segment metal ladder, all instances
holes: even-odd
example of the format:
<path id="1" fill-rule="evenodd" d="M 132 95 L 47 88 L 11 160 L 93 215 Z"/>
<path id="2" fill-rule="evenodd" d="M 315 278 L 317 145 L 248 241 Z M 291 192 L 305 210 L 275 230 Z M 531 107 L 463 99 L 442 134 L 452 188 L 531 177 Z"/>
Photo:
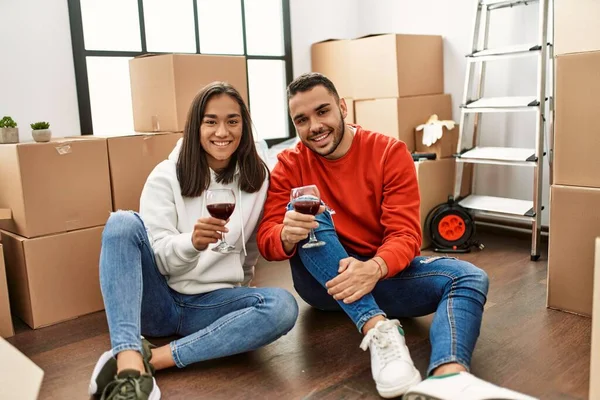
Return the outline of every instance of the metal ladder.
<path id="1" fill-rule="evenodd" d="M 531 260 L 537 260 L 541 254 L 539 249 L 541 232 L 543 160 L 546 154 L 544 148 L 544 136 L 546 128 L 546 121 L 551 122 L 553 118 L 546 118 L 546 104 L 553 115 L 553 99 L 547 95 L 553 93 L 553 82 L 548 92 L 546 86 L 547 66 L 552 66 L 553 47 L 548 41 L 548 28 L 549 0 L 477 0 L 477 9 L 474 26 L 471 54 L 467 55 L 467 67 L 462 101 L 457 150 L 454 195 L 460 205 L 474 215 L 490 216 L 502 220 L 516 220 L 530 222 L 532 229 L 531 252 Z M 463 198 L 459 197 L 462 186 L 464 163 L 534 167 L 533 201 L 509 198 L 472 194 Z M 505 97 L 483 97 L 486 62 L 502 59 L 521 57 L 537 56 L 537 93 L 533 96 Z M 478 147 L 478 130 L 483 113 L 511 113 L 513 112 L 535 112 L 537 115 L 535 127 L 535 148 Z M 495 10 L 518 6 L 526 6 L 533 3 L 539 3 L 539 23 L 537 43 L 518 45 L 488 50 L 488 41 L 490 14 Z M 465 132 L 473 123 L 473 142 L 470 148 L 464 148 Z M 550 132 L 549 146 L 551 149 L 553 136 Z M 476 66 L 479 70 L 478 79 L 475 73 Z M 551 153 L 549 149 L 549 160 L 551 165 Z"/>

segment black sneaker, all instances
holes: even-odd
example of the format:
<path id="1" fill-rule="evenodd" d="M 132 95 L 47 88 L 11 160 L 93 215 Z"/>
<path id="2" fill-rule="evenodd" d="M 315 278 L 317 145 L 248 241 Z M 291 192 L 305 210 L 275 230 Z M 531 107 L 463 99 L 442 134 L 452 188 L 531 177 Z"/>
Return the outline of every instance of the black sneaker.
<path id="1" fill-rule="evenodd" d="M 161 396 L 160 391 L 152 375 L 142 374 L 139 371 L 127 369 L 120 372 L 104 389 L 102 395 L 101 400 L 159 400 Z"/>
<path id="2" fill-rule="evenodd" d="M 88 394 L 91 396 L 100 396 L 103 392 L 105 388 L 110 382 L 114 380 L 117 373 L 117 362 L 110 350 L 102 354 L 96 364 L 92 374 L 88 389 Z M 155 370 L 150 361 L 152 357 L 151 349 L 157 348 L 144 338 L 142 338 L 142 354 L 147 372 L 153 376 L 155 372 Z"/>

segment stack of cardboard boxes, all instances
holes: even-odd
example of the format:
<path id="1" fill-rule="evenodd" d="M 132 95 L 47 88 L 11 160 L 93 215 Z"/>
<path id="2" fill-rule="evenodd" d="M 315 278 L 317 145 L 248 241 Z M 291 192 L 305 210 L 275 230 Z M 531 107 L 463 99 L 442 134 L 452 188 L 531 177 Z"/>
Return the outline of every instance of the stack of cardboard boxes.
<path id="1" fill-rule="evenodd" d="M 600 2 L 593 0 L 554 0 L 554 42 L 556 55 L 554 157 L 553 183 L 550 195 L 549 254 L 548 265 L 548 307 L 592 317 L 592 337 L 589 399 L 600 398 L 600 272 L 600 205 L 600 121 L 597 116 L 600 109 L 600 30 L 596 20 L 600 12 Z"/>
<path id="2" fill-rule="evenodd" d="M 12 322 L 8 292 L 5 263 L 3 253 L 3 247 L 1 241 L 1 234 L 0 237 L 0 337 L 5 338 L 10 337 L 14 335 L 14 330 Z M 0 221 L 5 220 L 10 220 L 12 217 L 12 213 L 10 209 L 4 209 L 0 208 Z"/>
<path id="3" fill-rule="evenodd" d="M 7 285 L 12 313 L 34 328 L 50 325 L 103 309 L 98 270 L 102 232 L 111 210 L 139 210 L 139 198 L 147 177 L 154 167 L 167 157 L 181 137 L 190 104 L 200 89 L 213 80 L 229 81 L 239 90 L 247 102 L 247 77 L 244 57 L 169 54 L 132 59 L 130 65 L 135 133 L 118 136 L 105 137 L 101 135 L 58 138 L 46 143 L 25 143 L 0 145 L 0 254 L 0 336 L 8 337 L 13 334 L 7 299 Z"/>
<path id="4" fill-rule="evenodd" d="M 600 398 L 600 238 L 596 238 L 595 245 L 595 258 L 594 267 L 595 265 L 594 282 L 593 307 L 592 323 L 591 346 L 591 351 L 590 380 L 589 399 L 595 399 Z"/>
<path id="5" fill-rule="evenodd" d="M 594 264 L 594 241 L 600 234 L 600 128 L 598 117 L 600 107 L 600 31 L 593 16 L 600 15 L 600 3 L 593 0 L 583 0 L 575 4 L 567 0 L 560 0 L 555 2 L 555 49 L 556 59 L 554 157 L 553 184 L 551 188 L 550 201 L 548 285 L 548 306 L 554 308 L 587 316 L 591 316 Z"/>
<path id="6" fill-rule="evenodd" d="M 350 40 L 329 40 L 313 44 L 311 51 L 312 71 L 322 73 L 330 78 L 350 108 L 354 108 L 353 119 L 347 118 L 346 122 L 360 124 L 363 128 L 391 136 L 404 142 L 411 153 L 417 151 L 426 152 L 431 150 L 421 146 L 417 148 L 415 127 L 425 123 L 434 113 L 441 120 L 452 120 L 451 96 L 444 93 L 443 54 L 443 40 L 441 36 L 425 35 L 386 34 L 368 36 Z M 443 150 L 436 161 L 417 161 L 416 165 L 421 194 L 421 216 L 422 228 L 429 211 L 439 204 L 445 202 L 452 193 L 454 185 L 454 159 L 450 157 L 455 152 Z M 458 126 L 451 131 L 443 135 L 444 150 L 456 145 Z M 423 249 L 430 244 L 424 236 Z M 470 188 L 470 183 L 465 181 L 465 188 Z"/>
<path id="7" fill-rule="evenodd" d="M 102 309 L 103 305 L 98 283 L 98 265 L 102 228 L 112 208 L 106 141 L 101 139 L 91 140 L 68 139 L 46 143 L 24 143 L 0 146 L 0 207 L 12 209 L 12 219 L 0 221 L 0 225 L 11 306 L 14 313 L 34 329 Z"/>

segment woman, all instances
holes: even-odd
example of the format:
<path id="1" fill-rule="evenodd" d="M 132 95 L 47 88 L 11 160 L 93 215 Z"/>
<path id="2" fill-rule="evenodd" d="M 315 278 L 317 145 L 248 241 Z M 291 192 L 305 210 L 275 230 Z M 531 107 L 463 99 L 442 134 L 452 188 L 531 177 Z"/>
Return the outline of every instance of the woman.
<path id="1" fill-rule="evenodd" d="M 102 399 L 160 399 L 160 391 L 153 377 L 155 370 L 176 366 L 180 368 L 193 363 L 253 350 L 272 342 L 288 332 L 294 326 L 298 313 L 297 303 L 289 292 L 278 288 L 251 288 L 247 286 L 252 278 L 258 253 L 255 236 L 268 188 L 268 171 L 255 149 L 249 113 L 239 93 L 230 84 L 215 82 L 205 87 L 194 99 L 187 118 L 184 135 L 168 158 L 157 166 L 148 177 L 140 199 L 140 213 L 117 211 L 111 215 L 104 229 L 100 265 L 100 281 L 109 327 L 112 349 L 101 356 L 93 372 L 89 388 L 90 395 L 102 395 Z M 227 221 L 208 216 L 206 204 L 206 190 L 229 187 L 235 194 L 235 209 Z M 141 334 L 154 337 L 178 335 L 183 337 L 159 348 L 141 338 Z M 226 255 L 211 250 L 222 235 L 236 249 Z"/>

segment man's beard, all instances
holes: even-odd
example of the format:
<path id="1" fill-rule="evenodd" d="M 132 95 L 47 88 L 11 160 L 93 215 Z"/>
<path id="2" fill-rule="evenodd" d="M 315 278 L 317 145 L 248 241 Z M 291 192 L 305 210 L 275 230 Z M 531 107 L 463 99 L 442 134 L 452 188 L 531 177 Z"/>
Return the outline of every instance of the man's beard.
<path id="1" fill-rule="evenodd" d="M 340 123 L 337 131 L 341 133 L 337 137 L 334 130 L 334 135 L 332 143 L 331 150 L 324 154 L 320 153 L 314 149 L 312 147 L 308 146 L 310 150 L 320 156 L 325 157 L 329 156 L 336 151 L 342 140 L 345 134 L 345 125 L 343 116 L 340 110 Z"/>

